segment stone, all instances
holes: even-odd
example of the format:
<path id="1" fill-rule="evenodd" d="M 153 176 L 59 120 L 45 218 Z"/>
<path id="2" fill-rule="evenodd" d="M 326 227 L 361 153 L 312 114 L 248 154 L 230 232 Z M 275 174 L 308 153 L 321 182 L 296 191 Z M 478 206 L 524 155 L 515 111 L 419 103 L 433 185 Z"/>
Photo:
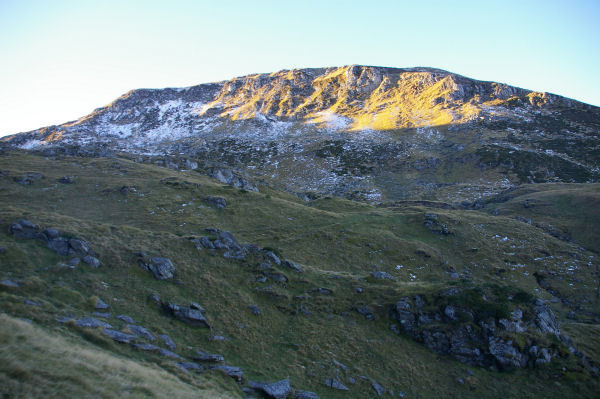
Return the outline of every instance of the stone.
<path id="1" fill-rule="evenodd" d="M 8 288 L 17 288 L 21 286 L 16 282 L 12 280 L 8 279 L 4 279 L 0 281 L 0 286 Z"/>
<path id="2" fill-rule="evenodd" d="M 47 244 L 48 248 L 49 248 L 56 252 L 58 255 L 65 256 L 69 255 L 69 240 L 66 238 L 62 237 L 59 237 L 48 240 Z"/>
<path id="3" fill-rule="evenodd" d="M 98 297 L 95 307 L 95 309 L 102 310 L 107 309 L 111 306 L 107 304 L 99 298 Z"/>
<path id="4" fill-rule="evenodd" d="M 449 305 L 444 308 L 444 313 L 449 319 L 454 320 L 456 319 L 455 315 L 456 311 L 456 309 L 452 306 Z"/>
<path id="5" fill-rule="evenodd" d="M 367 305 L 363 306 L 355 306 L 354 308 L 358 313 L 362 315 L 368 320 L 374 320 L 375 318 L 369 306 Z"/>
<path id="6" fill-rule="evenodd" d="M 348 369 L 348 367 L 342 363 L 334 359 L 332 362 L 335 366 L 340 368 L 345 371 L 349 370 Z"/>
<path id="7" fill-rule="evenodd" d="M 200 240 L 201 239 L 195 238 L 190 238 L 190 240 L 195 246 L 197 250 L 202 250 L 203 248 L 203 246 Z"/>
<path id="8" fill-rule="evenodd" d="M 57 182 L 64 184 L 74 184 L 74 181 L 72 177 L 70 176 L 64 176 L 56 180 L 59 181 Z"/>
<path id="9" fill-rule="evenodd" d="M 325 385 L 331 388 L 338 390 L 349 391 L 349 388 L 347 387 L 336 378 L 331 378 L 333 379 L 325 379 Z"/>
<path id="10" fill-rule="evenodd" d="M 26 305 L 38 307 L 42 305 L 41 304 L 37 302 L 29 300 L 30 299 L 25 299 L 24 302 Z"/>
<path id="11" fill-rule="evenodd" d="M 60 232 L 57 229 L 53 228 L 48 228 L 44 230 L 43 233 L 46 237 L 49 240 L 57 238 L 60 236 Z"/>
<path id="12" fill-rule="evenodd" d="M 396 310 L 397 312 L 404 311 L 410 311 L 411 307 L 411 304 L 405 300 L 401 300 L 397 302 L 396 303 Z"/>
<path id="13" fill-rule="evenodd" d="M 291 388 L 289 379 L 285 379 L 271 383 L 264 383 L 252 381 L 248 381 L 248 385 L 255 390 L 262 391 L 267 397 L 277 399 L 285 399 L 291 391 Z"/>
<path id="14" fill-rule="evenodd" d="M 173 278 L 175 270 L 174 266 L 170 259 L 162 257 L 154 257 L 149 259 L 151 260 L 144 266 L 148 269 L 147 270 L 151 271 L 154 277 L 158 280 L 163 280 Z"/>
<path id="15" fill-rule="evenodd" d="M 76 320 L 75 324 L 80 327 L 91 328 L 96 328 L 101 327 L 106 329 L 110 329 L 113 327 L 108 323 L 104 322 L 91 317 L 85 317 L 77 320 Z"/>
<path id="16" fill-rule="evenodd" d="M 92 316 L 96 317 L 105 318 L 109 318 L 111 317 L 111 313 L 107 312 L 94 312 L 93 311 Z"/>
<path id="17" fill-rule="evenodd" d="M 280 273 L 273 273 L 265 272 L 264 275 L 270 279 L 278 282 L 284 283 L 288 281 L 288 279 L 284 274 Z"/>
<path id="18" fill-rule="evenodd" d="M 371 276 L 377 279 L 388 279 L 393 280 L 394 278 L 392 275 L 384 271 L 377 271 L 375 272 L 371 272 Z"/>
<path id="19" fill-rule="evenodd" d="M 35 224 L 24 219 L 19 219 L 18 221 L 11 224 L 9 228 L 10 233 L 17 238 L 25 239 L 38 238 L 44 239 L 45 238 L 39 230 L 40 230 L 39 226 L 35 225 Z"/>
<path id="20" fill-rule="evenodd" d="M 542 301 L 538 299 L 536 302 L 534 310 L 535 316 L 535 322 L 536 326 L 540 332 L 545 333 L 551 333 L 560 336 L 560 330 L 558 322 L 554 314 L 547 304 Z"/>
<path id="21" fill-rule="evenodd" d="M 225 358 L 221 355 L 217 354 L 210 354 L 200 350 L 197 350 L 196 353 L 197 355 L 193 357 L 195 361 L 196 360 L 206 362 L 223 362 Z"/>
<path id="22" fill-rule="evenodd" d="M 193 309 L 200 310 L 198 311 L 204 312 L 206 311 L 204 307 L 199 304 L 195 302 L 190 302 L 189 307 Z"/>
<path id="23" fill-rule="evenodd" d="M 118 315 L 117 318 L 118 319 L 125 322 L 126 323 L 131 324 L 135 324 L 135 321 L 130 317 L 126 315 L 122 314 L 120 315 Z"/>
<path id="24" fill-rule="evenodd" d="M 319 399 L 319 397 L 316 393 L 309 391 L 295 390 L 293 398 L 296 399 Z"/>
<path id="25" fill-rule="evenodd" d="M 144 351 L 156 351 L 160 350 L 160 347 L 157 346 L 152 344 L 148 344 L 144 343 L 145 344 L 135 344 L 132 346 L 136 349 Z"/>
<path id="26" fill-rule="evenodd" d="M 434 233 L 440 234 L 447 235 L 453 234 L 447 226 L 439 221 L 438 215 L 433 213 L 424 213 L 424 226 L 430 231 Z"/>
<path id="27" fill-rule="evenodd" d="M 131 342 L 136 340 L 137 338 L 135 335 L 127 334 L 114 330 L 107 328 L 106 328 L 102 330 L 104 334 L 108 336 L 112 339 L 118 342 L 123 343 L 131 343 Z"/>
<path id="28" fill-rule="evenodd" d="M 279 266 L 281 265 L 281 261 L 280 259 L 274 252 L 270 251 L 265 251 L 265 257 L 270 261 L 274 263 L 275 263 L 275 265 Z"/>
<path id="29" fill-rule="evenodd" d="M 87 255 L 90 250 L 89 244 L 85 241 L 79 239 L 73 238 L 68 241 L 70 247 L 73 251 L 74 252 L 81 255 Z"/>
<path id="30" fill-rule="evenodd" d="M 177 305 L 172 303 L 168 303 L 163 306 L 165 311 L 177 319 L 182 321 L 187 324 L 193 326 L 210 328 L 209 324 L 204 316 L 201 311 L 188 307 Z"/>
<path id="31" fill-rule="evenodd" d="M 154 302 L 159 304 L 161 303 L 161 299 L 159 295 L 155 293 L 153 293 L 149 296 L 149 300 L 153 301 Z"/>
<path id="32" fill-rule="evenodd" d="M 4 254 L 6 251 L 5 247 L 1 246 L 0 247 L 0 254 Z"/>
<path id="33" fill-rule="evenodd" d="M 225 232 L 220 232 L 218 233 L 219 239 L 225 246 L 228 249 L 239 251 L 242 249 L 239 243 L 232 233 L 228 231 L 223 231 Z"/>
<path id="34" fill-rule="evenodd" d="M 238 367 L 225 365 L 220 365 L 222 366 L 215 366 L 214 369 L 220 370 L 224 372 L 227 375 L 233 378 L 237 381 L 241 383 L 243 375 L 243 373 L 242 369 Z"/>
<path id="35" fill-rule="evenodd" d="M 147 339 L 151 341 L 154 341 L 155 339 L 154 335 L 147 330 L 146 328 L 132 324 L 127 324 L 126 327 L 127 328 L 134 334 L 141 338 L 143 338 Z"/>
<path id="36" fill-rule="evenodd" d="M 489 337 L 489 351 L 494 357 L 502 369 L 520 368 L 525 366 L 528 358 L 520 352 L 512 345 L 512 341 L 505 341 L 498 337 Z"/>
<path id="37" fill-rule="evenodd" d="M 33 182 L 33 180 L 28 177 L 24 176 L 25 177 L 13 177 L 13 181 L 14 181 L 19 184 L 24 185 L 31 185 Z"/>
<path id="38" fill-rule="evenodd" d="M 203 371 L 204 369 L 203 367 L 196 363 L 192 362 L 180 362 L 176 364 L 179 365 L 177 366 L 186 371 L 191 370 L 199 371 Z"/>
<path id="39" fill-rule="evenodd" d="M 293 270 L 294 272 L 301 273 L 303 272 L 303 269 L 301 265 L 295 262 L 287 260 L 286 259 L 283 263 L 283 265 Z"/>
<path id="40" fill-rule="evenodd" d="M 218 209 L 222 209 L 226 207 L 227 206 L 227 202 L 225 198 L 221 197 L 212 196 L 208 196 L 205 200 L 210 205 L 214 206 Z"/>
<path id="41" fill-rule="evenodd" d="M 253 191 L 258 192 L 258 188 L 251 183 L 247 180 L 242 177 L 235 175 L 231 170 L 223 168 L 212 168 L 209 172 L 210 177 L 214 178 L 222 183 L 230 185 L 237 188 L 242 189 L 249 191 Z"/>
<path id="42" fill-rule="evenodd" d="M 161 334 L 157 336 L 159 337 L 158 338 L 163 341 L 163 342 L 170 350 L 174 350 L 176 349 L 176 345 L 169 335 L 165 334 Z"/>
<path id="43" fill-rule="evenodd" d="M 130 194 L 131 193 L 135 193 L 137 192 L 137 188 L 134 186 L 122 186 L 119 191 L 120 191 L 120 193 L 126 196 Z"/>
<path id="44" fill-rule="evenodd" d="M 209 249 L 215 249 L 215 246 L 211 240 L 206 236 L 200 238 L 200 242 L 204 248 Z"/>
<path id="45" fill-rule="evenodd" d="M 98 268 L 101 264 L 99 260 L 97 258 L 90 255 L 86 255 L 83 259 L 83 262 L 87 264 L 91 267 L 94 268 Z"/>
<path id="46" fill-rule="evenodd" d="M 77 257 L 76 257 L 69 260 L 68 265 L 73 266 L 77 266 L 81 263 L 81 259 Z"/>
<path id="47" fill-rule="evenodd" d="M 378 396 L 382 396 L 385 393 L 386 389 L 380 384 L 375 380 L 371 380 L 372 386 Z"/>
<path id="48" fill-rule="evenodd" d="M 536 368 L 550 363 L 552 359 L 550 354 L 547 348 L 543 348 L 539 350 L 537 354 L 537 358 L 535 361 Z"/>
<path id="49" fill-rule="evenodd" d="M 159 348 L 159 354 L 165 357 L 173 358 L 174 359 L 183 360 L 183 358 L 179 355 L 169 350 L 163 348 Z"/>
<path id="50" fill-rule="evenodd" d="M 260 315 L 261 315 L 261 311 L 259 307 L 254 305 L 247 306 L 253 314 L 257 316 Z"/>

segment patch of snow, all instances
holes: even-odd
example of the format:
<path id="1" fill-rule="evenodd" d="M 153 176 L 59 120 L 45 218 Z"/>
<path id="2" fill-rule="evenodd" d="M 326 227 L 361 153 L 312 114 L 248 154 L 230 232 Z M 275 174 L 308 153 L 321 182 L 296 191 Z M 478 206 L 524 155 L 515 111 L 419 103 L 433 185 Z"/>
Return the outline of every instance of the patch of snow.
<path id="1" fill-rule="evenodd" d="M 340 130 L 348 128 L 348 127 L 352 121 L 348 118 L 338 115 L 330 110 L 327 110 L 316 113 L 316 117 L 308 121 L 307 123 L 319 124 L 320 123 L 324 124 L 327 127 L 334 130 Z"/>
<path id="2" fill-rule="evenodd" d="M 30 140 L 23 144 L 17 147 L 28 150 L 31 149 L 38 147 L 38 146 L 47 144 L 46 142 L 35 139 L 31 140 Z"/>

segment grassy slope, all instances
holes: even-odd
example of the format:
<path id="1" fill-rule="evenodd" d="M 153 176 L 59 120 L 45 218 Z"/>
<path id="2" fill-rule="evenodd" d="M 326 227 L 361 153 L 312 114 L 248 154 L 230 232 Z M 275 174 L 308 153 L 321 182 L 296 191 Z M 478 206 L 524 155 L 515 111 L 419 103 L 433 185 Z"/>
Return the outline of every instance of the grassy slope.
<path id="1" fill-rule="evenodd" d="M 154 364 L 146 362 L 138 362 L 119 356 L 75 337 L 48 331 L 40 327 L 4 314 L 0 314 L 0 356 L 3 360 L 0 364 L 0 393 L 6 397 L 65 397 L 140 398 L 173 396 L 179 398 L 240 398 L 239 390 L 222 376 L 218 376 L 200 381 L 188 376 L 179 376 L 164 370 Z"/>
<path id="2" fill-rule="evenodd" d="M 88 315 L 92 310 L 88 297 L 96 295 L 110 303 L 113 315 L 125 313 L 153 332 L 167 333 L 178 343 L 178 354 L 189 355 L 197 348 L 224 354 L 227 363 L 243 367 L 248 378 L 270 380 L 290 377 L 293 387 L 318 391 L 322 397 L 349 397 L 324 387 L 323 380 L 338 373 L 331 363 L 334 358 L 350 367 L 340 377 L 352 376 L 358 380 L 352 388 L 353 397 L 372 397 L 372 387 L 357 376 L 363 375 L 376 379 L 386 387 L 420 397 L 546 397 L 593 396 L 598 381 L 582 374 L 581 381 L 560 377 L 568 373 L 555 368 L 499 373 L 476 368 L 469 377 L 465 365 L 438 355 L 388 330 L 386 306 L 411 293 L 424 292 L 450 283 L 445 269 L 452 267 L 465 278 L 455 284 L 473 285 L 489 282 L 515 286 L 549 300 L 549 294 L 538 287 L 532 274 L 541 265 L 532 260 L 548 252 L 563 257 L 561 261 L 543 261 L 543 267 L 565 276 L 565 294 L 577 298 L 593 296 L 594 271 L 581 265 L 576 276 L 566 270 L 573 263 L 584 265 L 589 254 L 534 227 L 507 217 L 492 217 L 482 212 L 427 209 L 420 206 L 374 207 L 340 199 L 323 199 L 307 204 L 292 196 L 264 188 L 260 193 L 246 192 L 220 185 L 193 172 L 183 173 L 117 159 L 50 159 L 14 154 L 0 157 L 0 170 L 7 172 L 0 180 L 1 245 L 8 250 L 0 256 L 2 277 L 26 280 L 22 289 L 0 292 L 0 310 L 14 315 L 33 319 L 36 323 L 80 336 L 120 356 L 142 361 L 152 361 L 173 372 L 172 363 L 110 342 L 101 336 L 67 326 L 58 327 L 54 318 L 65 314 Z M 206 226 L 232 231 L 240 241 L 278 248 L 284 257 L 306 265 L 303 275 L 281 269 L 290 279 L 289 284 L 273 284 L 273 296 L 260 291 L 267 285 L 255 282 L 256 272 L 251 262 L 231 261 L 194 248 L 187 238 L 201 235 Z M 69 271 L 56 266 L 64 260 L 34 240 L 17 240 L 8 234 L 8 223 L 23 216 L 45 227 L 53 226 L 70 235 L 86 239 L 100 256 L 103 266 L 93 270 L 84 265 Z M 205 307 L 214 330 L 192 329 L 163 316 L 146 298 L 152 292 L 175 302 L 197 301 Z M 141 250 L 173 259 L 181 285 L 155 280 L 137 266 L 135 253 Z M 423 213 L 434 211 L 455 234 L 441 237 L 423 228 Z M 46 178 L 27 186 L 16 185 L 11 178 L 32 171 L 43 172 Z M 357 304 L 369 304 L 375 309 L 377 321 L 371 323 L 350 309 Z M 208 195 L 225 196 L 230 206 L 220 211 L 206 205 L 202 199 Z M 395 274 L 397 280 L 382 282 L 368 277 L 373 268 Z M 306 293 L 315 286 L 333 289 L 333 296 Z M 63 175 L 75 176 L 73 186 L 55 183 Z M 125 196 L 118 191 L 124 185 L 137 186 L 137 192 Z M 247 310 L 252 303 L 261 307 L 263 315 L 256 317 Z M 588 330 L 573 322 L 574 340 Z M 23 297 L 41 302 L 40 308 L 23 305 Z M 294 313 L 303 305 L 311 311 L 310 317 Z M 227 342 L 209 340 L 211 334 L 226 335 Z M 560 317 L 569 310 L 558 304 L 552 304 Z M 357 285 L 366 288 L 362 295 L 353 291 Z M 597 308 L 597 302 L 584 304 L 589 309 Z M 468 381 L 464 385 L 457 382 L 458 377 Z"/>
<path id="3" fill-rule="evenodd" d="M 600 233 L 597 227 L 600 222 L 600 214 L 597 210 L 600 206 L 600 186 L 596 184 L 589 184 L 584 186 L 576 184 L 541 184 L 531 187 L 526 186 L 515 190 L 505 197 L 506 201 L 489 204 L 488 209 L 495 210 L 499 213 L 506 216 L 513 216 L 517 215 L 531 219 L 546 226 L 550 225 L 570 236 L 580 244 L 596 253 L 600 253 Z"/>

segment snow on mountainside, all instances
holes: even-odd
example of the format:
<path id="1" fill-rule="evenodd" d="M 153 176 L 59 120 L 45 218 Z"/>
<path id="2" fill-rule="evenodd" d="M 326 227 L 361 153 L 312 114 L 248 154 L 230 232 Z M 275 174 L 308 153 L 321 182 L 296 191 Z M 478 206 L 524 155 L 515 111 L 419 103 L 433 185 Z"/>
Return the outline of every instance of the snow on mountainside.
<path id="1" fill-rule="evenodd" d="M 393 200 L 407 198 L 432 198 L 452 201 L 473 200 L 521 182 L 536 181 L 595 181 L 598 177 L 598 133 L 600 126 L 600 112 L 598 108 L 551 94 L 534 92 L 498 83 L 478 81 L 437 69 L 425 68 L 402 69 L 361 66 L 348 66 L 339 68 L 303 69 L 245 76 L 222 82 L 177 89 L 144 89 L 131 91 L 113 102 L 76 121 L 3 138 L 3 142 L 26 149 L 102 148 L 106 151 L 119 151 L 143 155 L 165 155 L 205 167 L 225 167 L 291 191 L 341 195 L 372 201 Z"/>

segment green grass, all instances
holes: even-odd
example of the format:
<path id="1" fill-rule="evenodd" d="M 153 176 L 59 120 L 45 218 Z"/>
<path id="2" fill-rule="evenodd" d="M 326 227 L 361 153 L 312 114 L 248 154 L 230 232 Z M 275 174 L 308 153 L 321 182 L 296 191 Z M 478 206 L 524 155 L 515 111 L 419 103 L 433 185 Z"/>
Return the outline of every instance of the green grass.
<path id="1" fill-rule="evenodd" d="M 18 153 L 0 155 L 0 170 L 7 172 L 0 180 L 0 243 L 7 251 L 0 255 L 0 277 L 24 281 L 20 288 L 0 290 L 0 309 L 11 316 L 31 318 L 39 326 L 113 356 L 155 365 L 165 372 L 176 373 L 171 362 L 109 341 L 103 336 L 68 325 L 59 325 L 54 319 L 69 312 L 77 316 L 90 315 L 94 295 L 111 304 L 112 315 L 127 314 L 155 333 L 168 333 L 178 345 L 177 353 L 189 357 L 196 348 L 225 355 L 226 363 L 242 367 L 248 379 L 273 380 L 289 377 L 294 388 L 316 391 L 323 397 L 369 397 L 374 394 L 370 384 L 357 377 L 365 375 L 396 391 L 403 391 L 411 397 L 593 397 L 599 381 L 575 369 L 583 378 L 563 378 L 563 372 L 549 368 L 501 373 L 473 367 L 474 376 L 466 375 L 467 366 L 450 358 L 442 357 L 407 338 L 394 335 L 389 329 L 389 309 L 400 297 L 437 291 L 454 284 L 466 287 L 505 286 L 524 295 L 552 299 L 549 293 L 539 287 L 533 275 L 540 267 L 562 277 L 564 295 L 576 302 L 595 295 L 596 272 L 584 267 L 591 252 L 581 251 L 578 245 L 556 239 L 541 229 L 507 217 L 492 216 L 486 212 L 432 208 L 411 202 L 382 208 L 337 198 L 323 198 L 307 203 L 292 195 L 261 186 L 261 193 L 242 191 L 222 185 L 195 172 L 179 172 L 123 159 L 46 158 Z M 206 226 L 230 231 L 242 242 L 275 248 L 283 257 L 303 264 L 304 274 L 281 268 L 289 283 L 256 283 L 256 260 L 234 261 L 195 248 L 188 238 L 203 236 Z M 103 265 L 93 270 L 83 264 L 72 270 L 59 266 L 70 258 L 56 255 L 37 240 L 18 240 L 8 234 L 9 223 L 21 217 L 88 241 Z M 147 297 L 157 292 L 163 299 L 183 304 L 192 300 L 203 305 L 213 330 L 189 327 L 164 315 Z M 172 258 L 179 283 L 155 280 L 137 265 L 136 252 Z M 336 375 L 333 358 L 349 366 L 348 373 L 340 371 L 342 379 L 352 376 L 358 381 L 347 395 L 324 387 L 324 379 Z M 422 224 L 426 212 L 434 212 L 454 233 L 444 237 L 431 232 Z M 46 178 L 27 186 L 16 184 L 11 178 L 29 171 L 41 171 Z M 203 201 L 209 195 L 226 197 L 229 207 L 217 211 Z M 368 305 L 374 310 L 376 321 L 369 321 L 351 309 L 356 305 Z M 374 269 L 386 271 L 397 277 L 394 281 L 379 281 L 369 276 Z M 74 185 L 57 184 L 56 179 L 65 175 L 74 176 Z M 559 303 L 551 304 L 561 318 L 571 309 Z M 598 303 L 580 302 L 584 311 L 594 312 Z M 120 192 L 122 186 L 136 186 L 136 192 L 125 195 Z M 259 305 L 263 315 L 254 316 L 247 306 Z M 333 291 L 329 296 L 311 290 L 322 286 Z M 459 282 L 448 277 L 450 268 L 460 274 Z M 556 255 L 554 260 L 534 261 L 545 254 Z M 224 342 L 210 340 L 212 334 L 227 336 Z M 41 303 L 39 307 L 24 305 L 24 298 Z M 572 264 L 580 265 L 575 275 L 566 269 Z M 108 321 L 119 329 L 124 325 L 113 318 Z M 359 294 L 353 289 L 359 285 L 365 291 Z M 467 385 L 457 383 L 458 377 L 467 380 Z M 575 331 L 584 331 L 584 327 L 574 326 Z M 577 344 L 580 336 L 572 333 Z"/>

